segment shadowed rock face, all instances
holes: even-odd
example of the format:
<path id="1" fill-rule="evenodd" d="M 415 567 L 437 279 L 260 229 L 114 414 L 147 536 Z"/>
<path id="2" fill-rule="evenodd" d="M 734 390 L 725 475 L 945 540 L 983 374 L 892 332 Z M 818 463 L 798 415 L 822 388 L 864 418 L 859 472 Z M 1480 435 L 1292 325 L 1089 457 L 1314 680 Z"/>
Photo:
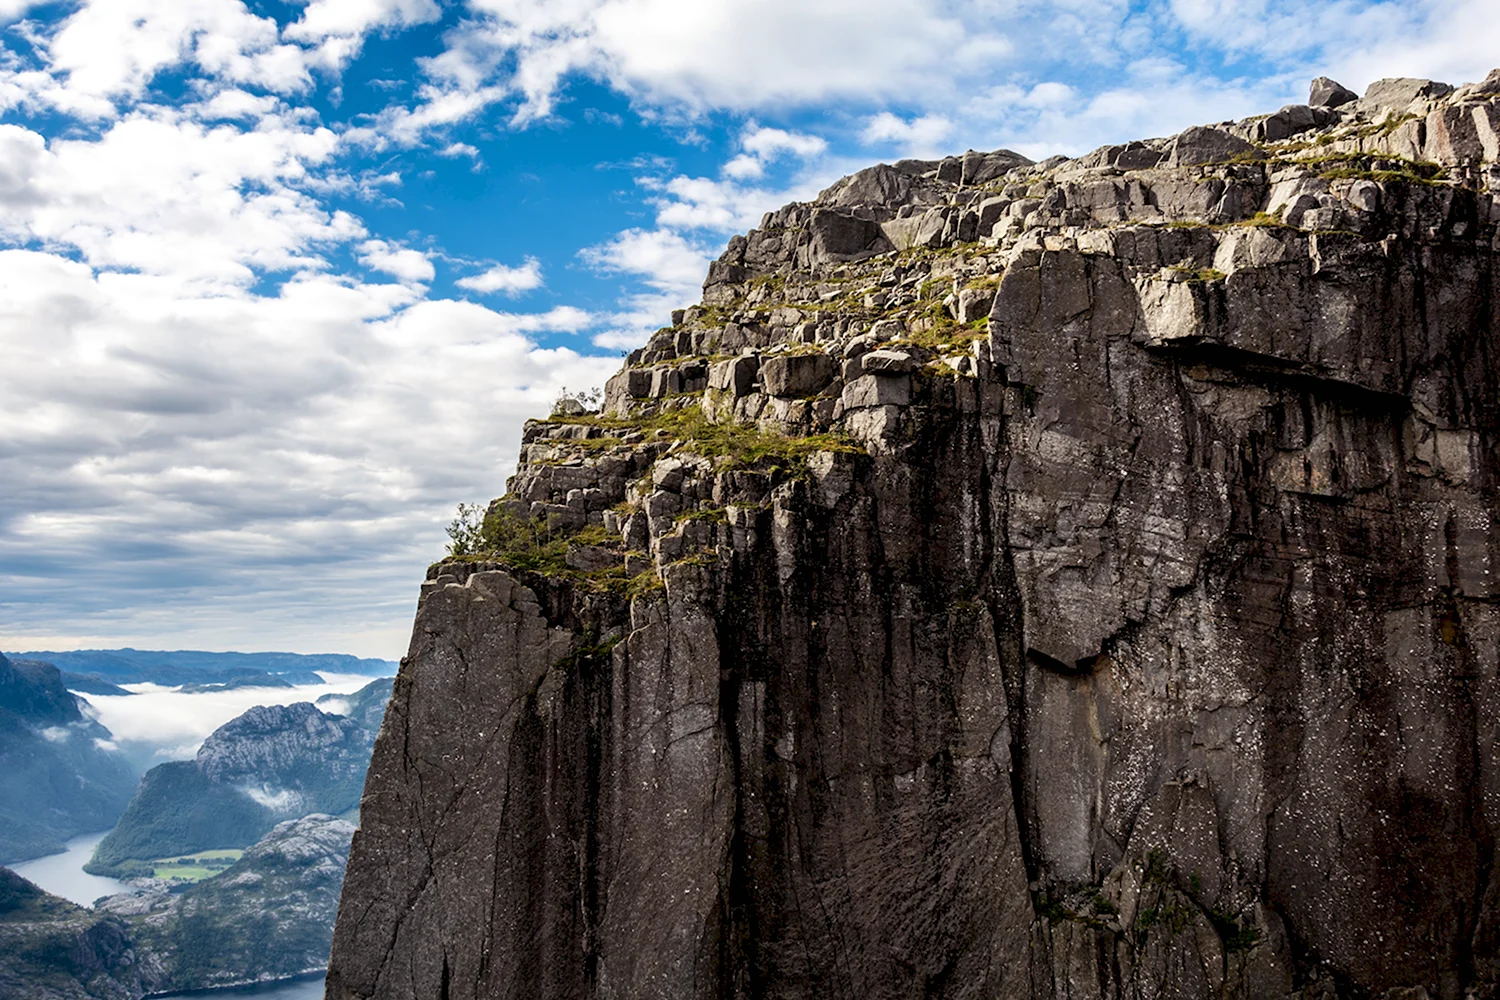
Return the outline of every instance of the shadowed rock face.
<path id="1" fill-rule="evenodd" d="M 1494 571 L 1500 380 L 1494 91 L 1387 80 L 1363 101 L 1278 113 L 1275 141 L 1261 118 L 1033 165 L 1007 154 L 873 168 L 769 216 L 712 267 L 702 305 L 680 313 L 607 386 L 604 412 L 529 423 L 511 491 L 492 505 L 485 552 L 433 567 L 370 770 L 333 947 L 329 997 L 904 998 L 1364 997 L 1411 987 L 1435 998 L 1494 993 L 1500 891 L 1491 881 L 1499 813 L 1500 625 Z"/>

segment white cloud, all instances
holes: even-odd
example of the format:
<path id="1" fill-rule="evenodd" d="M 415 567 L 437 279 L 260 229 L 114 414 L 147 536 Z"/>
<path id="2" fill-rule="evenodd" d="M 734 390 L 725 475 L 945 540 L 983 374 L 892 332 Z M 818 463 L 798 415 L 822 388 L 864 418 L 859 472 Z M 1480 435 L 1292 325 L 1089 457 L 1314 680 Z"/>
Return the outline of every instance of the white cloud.
<path id="1" fill-rule="evenodd" d="M 0 23 L 5 23 L 18 19 L 25 14 L 32 8 L 40 6 L 50 0 L 0 0 Z"/>
<path id="2" fill-rule="evenodd" d="M 483 294 L 498 293 L 513 296 L 539 288 L 543 285 L 540 261 L 535 258 L 527 258 L 521 266 L 514 267 L 498 264 L 479 274 L 459 279 L 454 283 L 461 288 Z"/>
<path id="3" fill-rule="evenodd" d="M 239 0 L 177 0 L 166 4 L 153 0 L 87 0 L 44 42 L 48 73 L 28 75 L 25 82 L 38 99 L 70 113 L 106 117 L 115 114 L 115 101 L 139 98 L 158 72 L 190 62 L 212 77 L 231 82 L 255 84 L 279 92 L 294 92 L 310 83 L 300 46 L 281 44 L 275 19 L 252 15 Z"/>
<path id="4" fill-rule="evenodd" d="M 760 159 L 748 154 L 740 154 L 728 161 L 721 169 L 722 174 L 736 180 L 746 180 L 759 178 L 765 174 L 765 168 Z"/>
<path id="5" fill-rule="evenodd" d="M 627 296 L 620 311 L 609 318 L 610 326 L 593 337 L 596 346 L 615 349 L 637 347 L 650 332 L 666 323 L 671 310 L 696 301 L 712 254 L 707 248 L 667 229 L 659 228 L 654 230 L 632 229 L 620 233 L 611 241 L 581 251 L 580 256 L 588 266 L 602 273 L 632 276 L 640 279 L 649 290 Z"/>
<path id="6" fill-rule="evenodd" d="M 827 141 L 821 137 L 791 132 L 782 129 L 756 126 L 752 123 L 741 139 L 741 147 L 747 152 L 763 160 L 773 159 L 782 153 L 791 153 L 803 159 L 823 154 L 828 149 Z"/>
<path id="7" fill-rule="evenodd" d="M 374 29 L 395 26 L 408 26 L 435 20 L 440 16 L 440 10 L 434 0 L 311 0 L 299 20 L 285 29 L 285 37 L 302 41 L 319 42 L 330 37 L 359 38 Z"/>
<path id="8" fill-rule="evenodd" d="M 0 473 L 11 486 L 0 498 L 0 615 L 9 647 L 28 648 L 27 635 L 53 631 L 55 592 L 65 588 L 73 636 L 104 635 L 125 642 L 166 634 L 212 646 L 257 646 L 271 626 L 286 646 L 392 654 L 401 648 L 415 570 L 443 550 L 443 527 L 459 499 L 485 499 L 501 491 L 524 418 L 544 413 L 562 386 L 599 385 L 618 361 L 535 344 L 534 335 L 586 331 L 595 320 L 568 306 L 537 314 L 499 313 L 472 303 L 430 300 L 403 284 L 359 284 L 329 276 L 303 275 L 269 296 L 233 288 L 203 291 L 152 275 L 95 273 L 86 265 L 42 251 L 0 250 L 0 329 L 6 330 L 7 364 L 0 367 L 0 421 L 8 429 Z"/>
<path id="9" fill-rule="evenodd" d="M 381 240 L 369 240 L 359 245 L 359 260 L 365 266 L 407 282 L 424 283 L 431 282 L 435 275 L 435 268 L 428 256 L 422 252 Z"/>
<path id="10" fill-rule="evenodd" d="M 0 125 L 0 231 L 11 239 L 71 247 L 96 267 L 133 269 L 190 280 L 237 284 L 253 281 L 254 269 L 289 270 L 323 265 L 310 249 L 359 238 L 364 229 L 351 215 L 329 211 L 291 185 L 332 155 L 337 139 L 327 128 L 310 129 L 267 118 L 253 132 L 227 125 L 207 127 L 168 110 L 130 115 L 111 125 L 98 139 L 45 139 L 39 134 L 17 125 Z"/>
<path id="11" fill-rule="evenodd" d="M 866 145 L 889 144 L 897 146 L 908 156 L 919 157 L 936 155 L 946 150 L 944 143 L 955 130 L 954 123 L 944 115 L 930 114 L 905 120 L 887 110 L 872 117 L 861 132 L 861 139 Z"/>
<path id="12" fill-rule="evenodd" d="M 971 73 L 991 70 L 1012 48 L 989 18 L 938 0 L 764 0 L 752 5 L 726 0 L 467 0 L 473 18 L 449 33 L 445 52 L 422 63 L 431 81 L 413 107 L 390 108 L 360 135 L 361 142 L 411 145 L 430 132 L 473 117 L 501 101 L 515 102 L 512 124 L 523 125 L 550 116 L 564 80 L 574 74 L 597 77 L 646 106 L 696 114 L 715 108 L 748 109 L 846 99 L 870 101 L 922 92 L 951 93 Z"/>
<path id="13" fill-rule="evenodd" d="M 797 133 L 778 128 L 762 127 L 752 121 L 747 125 L 740 138 L 739 146 L 744 152 L 734 157 L 721 168 L 721 174 L 736 181 L 757 179 L 764 176 L 767 164 L 789 153 L 803 160 L 821 157 L 828 149 L 828 141 L 818 136 Z"/>

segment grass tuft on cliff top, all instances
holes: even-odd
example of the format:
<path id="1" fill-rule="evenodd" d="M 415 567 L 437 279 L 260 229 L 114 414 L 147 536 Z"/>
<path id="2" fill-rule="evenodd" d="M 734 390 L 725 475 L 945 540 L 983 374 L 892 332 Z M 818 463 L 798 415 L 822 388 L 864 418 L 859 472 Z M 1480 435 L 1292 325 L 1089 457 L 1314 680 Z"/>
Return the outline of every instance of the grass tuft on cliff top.
<path id="1" fill-rule="evenodd" d="M 716 460 L 721 467 L 735 469 L 753 468 L 799 475 L 804 472 L 807 459 L 821 451 L 862 453 L 863 449 L 843 435 L 830 433 L 801 436 L 789 436 L 746 424 L 711 421 L 697 405 L 645 415 L 622 418 L 601 416 L 563 417 L 550 418 L 552 422 L 579 424 L 600 427 L 614 440 L 633 432 L 650 437 L 669 437 L 681 442 L 682 451 Z"/>

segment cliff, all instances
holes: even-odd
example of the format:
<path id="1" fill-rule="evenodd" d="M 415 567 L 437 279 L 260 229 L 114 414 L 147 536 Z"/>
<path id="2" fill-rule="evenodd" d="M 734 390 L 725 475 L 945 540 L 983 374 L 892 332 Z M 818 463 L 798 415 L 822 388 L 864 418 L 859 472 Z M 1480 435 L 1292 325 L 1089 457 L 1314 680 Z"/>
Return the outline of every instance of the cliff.
<path id="1" fill-rule="evenodd" d="M 112 831 L 99 844 L 85 870 L 96 874 L 125 877 L 152 873 L 149 861 L 214 849 L 248 847 L 282 821 L 314 813 L 344 814 L 356 809 L 379 721 L 378 711 L 390 694 L 392 680 L 379 679 L 327 706 L 349 710 L 349 715 L 325 712 L 309 702 L 254 707 L 215 730 L 201 745 L 194 760 L 166 762 L 149 770 Z"/>
<path id="2" fill-rule="evenodd" d="M 520 468 L 466 553 L 431 568 L 369 773 L 333 946 L 328 997 L 860 998 L 1491 997 L 1500 953 L 1500 884 L 1492 878 L 1500 816 L 1500 625 L 1495 578 L 1499 372 L 1500 70 L 1477 86 L 1382 80 L 1361 98 L 1318 80 L 1311 105 L 1036 164 L 1007 151 L 872 167 L 768 216 L 712 265 L 701 304 L 678 313 L 609 383 L 601 414 L 570 403 L 526 427 Z"/>

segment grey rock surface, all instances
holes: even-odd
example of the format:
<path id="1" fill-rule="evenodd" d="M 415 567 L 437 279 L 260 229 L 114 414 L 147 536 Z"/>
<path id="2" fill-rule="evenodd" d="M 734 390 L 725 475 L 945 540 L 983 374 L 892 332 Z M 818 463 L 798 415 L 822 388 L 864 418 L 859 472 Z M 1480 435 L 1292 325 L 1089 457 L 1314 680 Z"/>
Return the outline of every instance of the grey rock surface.
<path id="1" fill-rule="evenodd" d="M 1312 106 L 1334 108 L 1357 100 L 1359 95 L 1327 77 L 1318 77 L 1311 82 L 1308 104 Z"/>
<path id="2" fill-rule="evenodd" d="M 1500 885 L 1492 877 L 1500 818 L 1500 617 L 1495 570 L 1500 459 L 1500 219 L 1496 97 L 1421 81 L 1383 81 L 1361 103 L 1284 108 L 1288 136 L 1272 139 L 1260 118 L 1024 165 L 972 185 L 966 156 L 865 169 L 731 241 L 695 305 L 628 359 L 598 413 L 531 422 L 483 554 L 432 567 L 366 786 L 327 979 L 329 998 L 1132 998 L 1494 997 L 1500 971 Z M 776 395 L 767 383 L 787 351 L 826 354 L 828 384 L 814 396 Z M 619 553 L 620 564 L 587 570 L 548 553 L 569 535 Z M 701 395 L 655 388 L 709 358 Z M 580 526 L 540 528 L 529 512 L 565 509 L 576 497 Z"/>

